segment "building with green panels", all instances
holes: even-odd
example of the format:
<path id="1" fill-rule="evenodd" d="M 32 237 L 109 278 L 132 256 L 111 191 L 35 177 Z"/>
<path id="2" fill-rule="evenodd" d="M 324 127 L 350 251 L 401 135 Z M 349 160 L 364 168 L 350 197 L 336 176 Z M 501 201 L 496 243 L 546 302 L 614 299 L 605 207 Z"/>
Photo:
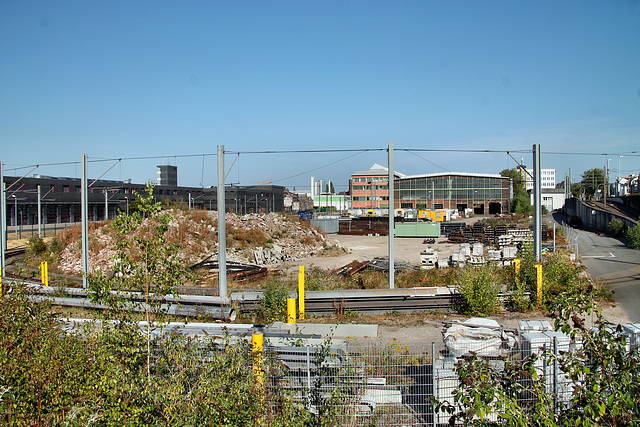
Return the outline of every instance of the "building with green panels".
<path id="1" fill-rule="evenodd" d="M 511 180 L 498 174 L 488 174 L 456 172 L 448 172 L 408 176 L 397 178 L 394 185 L 395 197 L 395 208 L 410 209 L 454 209 L 461 211 L 468 209 L 473 209 L 475 214 L 492 214 L 509 213 L 509 201 L 513 193 Z"/>

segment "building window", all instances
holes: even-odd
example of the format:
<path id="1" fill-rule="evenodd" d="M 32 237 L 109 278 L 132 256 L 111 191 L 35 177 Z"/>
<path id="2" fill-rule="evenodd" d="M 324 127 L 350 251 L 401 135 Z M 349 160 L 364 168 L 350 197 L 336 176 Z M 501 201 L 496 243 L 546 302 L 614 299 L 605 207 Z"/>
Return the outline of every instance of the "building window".
<path id="1" fill-rule="evenodd" d="M 65 193 L 69 193 L 70 191 L 70 186 L 68 185 L 63 185 L 63 192 Z"/>

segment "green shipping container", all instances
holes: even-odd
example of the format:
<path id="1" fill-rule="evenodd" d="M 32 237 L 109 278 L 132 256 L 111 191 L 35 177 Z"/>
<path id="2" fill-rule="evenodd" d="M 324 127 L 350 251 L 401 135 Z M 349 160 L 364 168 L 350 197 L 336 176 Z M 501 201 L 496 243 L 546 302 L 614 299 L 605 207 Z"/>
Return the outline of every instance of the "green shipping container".
<path id="1" fill-rule="evenodd" d="M 404 222 L 404 223 L 395 223 L 395 233 L 396 237 L 415 237 L 438 238 L 441 236 L 440 227 L 440 223 L 432 222 Z"/>

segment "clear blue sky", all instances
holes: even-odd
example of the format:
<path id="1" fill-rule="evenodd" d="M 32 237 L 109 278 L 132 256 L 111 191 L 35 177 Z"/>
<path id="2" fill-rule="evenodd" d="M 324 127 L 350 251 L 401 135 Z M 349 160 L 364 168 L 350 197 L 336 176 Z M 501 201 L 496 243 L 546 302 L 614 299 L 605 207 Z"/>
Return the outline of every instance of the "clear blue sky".
<path id="1" fill-rule="evenodd" d="M 543 168 L 556 168 L 559 181 L 570 169 L 574 182 L 585 169 L 604 166 L 609 158 L 612 178 L 616 177 L 619 159 L 623 173 L 640 172 L 640 132 L 640 1 L 475 1 L 29 1 L 5 0 L 0 3 L 0 156 L 8 176 L 28 171 L 12 169 L 26 165 L 79 161 L 85 151 L 91 160 L 151 156 L 149 160 L 124 160 L 103 177 L 141 182 L 156 178 L 156 165 L 162 162 L 178 165 L 179 185 L 216 185 L 216 157 L 176 157 L 183 155 L 214 154 L 219 143 L 228 151 L 241 152 L 226 181 L 248 185 L 265 180 L 299 189 L 309 187 L 310 176 L 334 181 L 337 190 L 344 189 L 351 172 L 367 169 L 374 163 L 386 164 L 386 152 L 257 155 L 246 152 L 268 150 L 385 149 L 391 140 L 397 149 L 475 149 L 520 152 L 541 144 Z M 506 154 L 418 153 L 399 151 L 395 155 L 396 170 L 408 174 L 454 171 L 493 173 L 516 165 Z M 79 176 L 79 166 L 42 166 L 36 171 L 42 175 Z M 90 162 L 89 177 L 101 175 L 112 162 Z M 531 153 L 516 153 L 527 165 L 532 166 Z M 590 153 L 595 155 L 557 155 L 550 152 Z M 229 168 L 235 155 L 225 156 Z"/>

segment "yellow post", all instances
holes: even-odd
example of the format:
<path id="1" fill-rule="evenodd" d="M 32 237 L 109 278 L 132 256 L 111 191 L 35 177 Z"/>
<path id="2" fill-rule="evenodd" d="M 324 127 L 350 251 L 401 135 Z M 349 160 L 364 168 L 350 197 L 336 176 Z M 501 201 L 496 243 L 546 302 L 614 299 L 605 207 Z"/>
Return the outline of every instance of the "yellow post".
<path id="1" fill-rule="evenodd" d="M 262 359 L 263 355 L 264 337 L 262 333 L 252 334 L 252 342 L 254 361 L 253 369 L 258 385 L 262 386 L 264 381 L 263 376 L 264 375 L 263 368 L 263 361 Z"/>
<path id="2" fill-rule="evenodd" d="M 536 284 L 537 296 L 537 300 L 539 304 L 542 302 L 542 293 L 543 275 L 542 266 L 541 264 L 537 264 L 535 265 L 536 273 Z"/>
<path id="3" fill-rule="evenodd" d="M 520 259 L 516 259 L 514 260 L 515 272 L 515 282 L 518 283 L 519 283 L 519 279 L 520 267 L 521 260 Z"/>
<path id="4" fill-rule="evenodd" d="M 40 267 L 41 271 L 41 283 L 44 284 L 45 282 L 44 262 L 45 261 L 41 261 Z"/>
<path id="5" fill-rule="evenodd" d="M 302 264 L 299 268 L 298 283 L 298 291 L 299 319 L 305 319 L 305 301 L 304 286 L 305 288 L 304 279 L 304 267 Z"/>
<path id="6" fill-rule="evenodd" d="M 2 279 L 2 273 L 0 269 L 0 301 L 2 301 L 3 297 Z"/>
<path id="7" fill-rule="evenodd" d="M 287 298 L 287 323 L 292 324 L 292 323 L 296 323 L 296 302 L 295 298 Z"/>
<path id="8" fill-rule="evenodd" d="M 44 276 L 44 280 L 43 282 L 44 286 L 48 286 L 48 261 L 44 261 L 44 266 L 43 270 Z"/>

